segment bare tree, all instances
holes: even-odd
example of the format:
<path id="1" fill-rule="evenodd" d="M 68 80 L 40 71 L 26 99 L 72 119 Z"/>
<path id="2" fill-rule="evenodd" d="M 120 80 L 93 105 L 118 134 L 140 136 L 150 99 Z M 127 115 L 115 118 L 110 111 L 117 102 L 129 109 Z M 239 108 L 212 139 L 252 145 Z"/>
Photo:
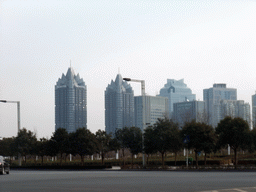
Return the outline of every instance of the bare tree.
<path id="1" fill-rule="evenodd" d="M 210 116 L 204 108 L 204 111 L 202 112 L 197 112 L 197 115 L 196 122 L 205 123 L 203 124 L 209 125 L 210 117 Z"/>

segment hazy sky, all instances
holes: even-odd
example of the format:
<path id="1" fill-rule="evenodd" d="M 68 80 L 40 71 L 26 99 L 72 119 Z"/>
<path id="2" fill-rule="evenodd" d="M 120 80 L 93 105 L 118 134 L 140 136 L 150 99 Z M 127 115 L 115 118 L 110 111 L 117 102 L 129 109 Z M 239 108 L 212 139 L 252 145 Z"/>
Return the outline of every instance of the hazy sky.
<path id="1" fill-rule="evenodd" d="M 109 0 L 77 0 L 71 1 L 39 0 L 35 1 L 23 0 L 0 0 L 0 99 L 12 100 L 21 102 L 21 126 L 37 133 L 38 137 L 50 137 L 54 131 L 54 86 L 63 73 L 67 72 L 71 59 L 75 73 L 79 73 L 84 80 L 87 86 L 88 129 L 95 133 L 99 129 L 104 129 L 104 92 L 111 79 L 115 79 L 120 67 L 121 76 L 145 80 L 147 95 L 157 95 L 168 79 L 184 79 L 187 86 L 191 88 L 197 99 L 203 100 L 203 89 L 212 87 L 213 83 L 226 83 L 229 88 L 237 88 L 238 99 L 251 103 L 251 97 L 256 91 L 256 0 Z M 0 103 L 0 137 L 17 136 L 17 104 Z M 131 83 L 136 95 L 140 95 L 140 83 Z"/>

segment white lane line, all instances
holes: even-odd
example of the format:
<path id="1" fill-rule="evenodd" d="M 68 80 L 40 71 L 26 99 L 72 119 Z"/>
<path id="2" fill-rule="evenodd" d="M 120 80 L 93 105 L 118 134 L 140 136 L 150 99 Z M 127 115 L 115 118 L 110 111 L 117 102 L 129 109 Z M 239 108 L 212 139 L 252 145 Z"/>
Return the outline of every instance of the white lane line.
<path id="1" fill-rule="evenodd" d="M 256 189 L 256 187 L 245 187 L 243 188 L 238 189 L 238 188 L 223 189 L 218 190 L 220 191 L 216 190 L 202 191 L 200 192 L 214 192 L 229 191 L 234 191 L 245 192 L 249 192 L 244 190 L 246 190 L 246 189 L 250 190 L 251 189 Z"/>
<path id="2" fill-rule="evenodd" d="M 233 190 L 241 192 L 248 192 L 246 191 L 241 189 L 233 188 L 235 189 L 231 189 Z"/>
<path id="3" fill-rule="evenodd" d="M 203 192 L 219 192 L 216 190 L 212 190 L 210 191 L 200 191 Z"/>

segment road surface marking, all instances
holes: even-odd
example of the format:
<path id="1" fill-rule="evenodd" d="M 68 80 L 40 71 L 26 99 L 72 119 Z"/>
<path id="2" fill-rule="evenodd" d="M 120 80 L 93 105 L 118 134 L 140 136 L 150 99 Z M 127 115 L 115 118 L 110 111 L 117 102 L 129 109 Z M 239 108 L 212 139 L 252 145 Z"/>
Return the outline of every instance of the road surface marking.
<path id="1" fill-rule="evenodd" d="M 233 190 L 241 192 L 248 192 L 240 189 L 234 188 L 235 189 L 231 189 Z"/>

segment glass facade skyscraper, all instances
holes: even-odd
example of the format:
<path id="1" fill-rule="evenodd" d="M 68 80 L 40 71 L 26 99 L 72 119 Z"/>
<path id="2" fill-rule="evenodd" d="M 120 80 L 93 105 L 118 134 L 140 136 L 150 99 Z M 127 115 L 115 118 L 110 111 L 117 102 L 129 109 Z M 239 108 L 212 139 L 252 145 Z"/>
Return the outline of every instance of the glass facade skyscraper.
<path id="1" fill-rule="evenodd" d="M 126 126 L 127 127 L 135 126 L 134 125 L 134 91 L 133 91 L 131 86 L 125 81 L 123 81 L 122 77 L 119 73 L 116 77 L 115 81 L 112 80 L 110 84 L 107 87 L 105 91 L 105 130 L 108 134 L 110 133 L 114 134 L 115 133 L 115 129 L 121 129 Z"/>
<path id="2" fill-rule="evenodd" d="M 246 103 L 242 100 L 221 100 L 220 103 L 220 112 L 221 110 L 220 116 L 221 118 L 219 119 L 223 119 L 227 116 L 230 116 L 234 118 L 235 117 L 239 117 L 243 119 L 248 122 L 249 126 L 251 125 L 250 104 L 249 106 L 249 103 Z"/>
<path id="3" fill-rule="evenodd" d="M 162 118 L 162 119 L 169 115 L 168 104 L 168 98 L 164 97 L 156 96 L 146 96 L 144 97 L 145 101 L 145 121 L 146 127 L 152 125 L 153 125 L 157 122 L 158 118 Z M 134 98 L 135 106 L 134 104 L 135 110 L 135 126 L 140 128 L 142 131 L 143 127 L 143 113 L 142 100 L 142 96 L 137 96 Z"/>
<path id="4" fill-rule="evenodd" d="M 253 128 L 256 128 L 256 92 L 253 96 L 252 94 L 252 118 Z"/>
<path id="5" fill-rule="evenodd" d="M 69 132 L 75 132 L 79 128 L 87 128 L 87 88 L 82 78 L 80 78 L 79 74 L 75 75 L 74 70 L 70 67 L 68 70 L 66 75 L 62 74 L 62 78 L 59 78 L 55 86 L 55 130 L 59 128 L 64 128 Z"/>
<path id="6" fill-rule="evenodd" d="M 206 104 L 206 109 L 209 121 L 208 121 L 211 126 L 216 127 L 219 122 L 219 121 L 223 119 L 223 110 L 221 110 L 221 100 L 237 100 L 237 90 L 233 88 L 228 88 L 227 89 L 226 84 L 214 84 L 212 88 L 206 89 L 203 90 L 203 98 Z"/>
<path id="7" fill-rule="evenodd" d="M 190 121 L 194 120 L 197 122 L 207 123 L 207 118 L 205 108 L 205 102 L 203 101 L 199 101 L 193 100 L 195 101 L 183 101 L 185 102 L 174 103 L 174 109 L 173 116 L 173 120 L 178 123 L 180 127 L 182 127 L 184 126 L 186 122 L 190 122 Z"/>
<path id="8" fill-rule="evenodd" d="M 196 100 L 196 97 L 194 93 L 193 95 L 191 89 L 187 87 L 188 86 L 184 83 L 184 79 L 178 80 L 171 79 L 167 79 L 167 82 L 161 90 L 159 96 L 167 97 L 169 100 L 169 118 L 172 118 L 173 108 L 173 104 L 176 103 L 185 101 L 189 100 L 190 101 Z"/>

